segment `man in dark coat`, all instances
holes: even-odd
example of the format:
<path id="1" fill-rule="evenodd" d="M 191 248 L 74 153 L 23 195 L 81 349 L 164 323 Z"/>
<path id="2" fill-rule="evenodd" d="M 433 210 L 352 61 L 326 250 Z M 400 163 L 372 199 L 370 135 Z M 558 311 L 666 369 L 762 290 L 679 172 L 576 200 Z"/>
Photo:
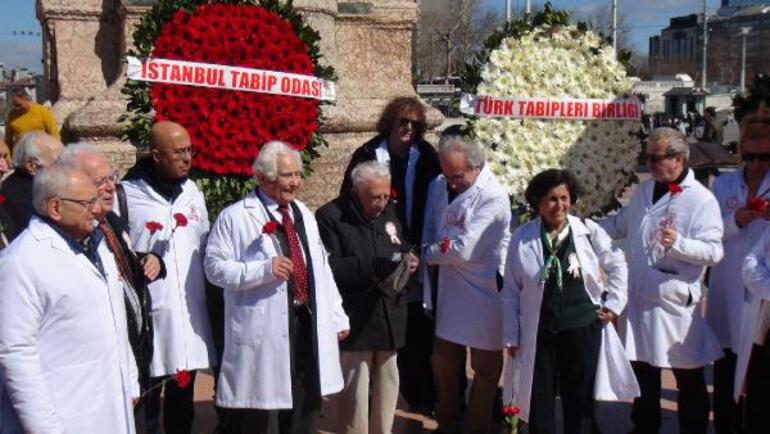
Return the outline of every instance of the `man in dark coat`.
<path id="1" fill-rule="evenodd" d="M 10 242 L 25 229 L 33 213 L 33 179 L 40 170 L 52 164 L 61 152 L 63 148 L 62 143 L 57 139 L 39 131 L 33 131 L 22 136 L 14 148 L 13 161 L 15 170 L 2 184 L 0 192 L 5 198 L 4 208 L 10 218 L 5 234 Z"/>
<path id="2" fill-rule="evenodd" d="M 320 208 L 316 213 L 321 237 L 330 255 L 330 264 L 343 300 L 343 306 L 350 320 L 351 336 L 341 343 L 340 359 L 346 386 L 338 397 L 340 405 L 338 415 L 340 425 L 337 432 L 349 434 L 366 434 L 370 432 L 391 433 L 397 400 L 399 380 L 396 351 L 404 345 L 407 319 L 406 300 L 403 292 L 408 276 L 417 270 L 418 260 L 410 251 L 411 246 L 402 237 L 395 207 L 390 200 L 390 173 L 387 167 L 376 161 L 360 163 L 351 173 L 353 189 Z M 369 402 L 370 377 L 372 382 L 371 410 Z"/>
<path id="3" fill-rule="evenodd" d="M 156 254 L 136 252 L 129 245 L 128 227 L 126 223 L 126 215 L 119 216 L 113 211 L 115 203 L 116 183 L 117 177 L 107 158 L 94 146 L 86 144 L 70 144 L 62 154 L 57 162 L 71 165 L 83 171 L 91 178 L 99 193 L 101 204 L 101 212 L 96 216 L 99 223 L 97 230 L 102 233 L 109 249 L 113 255 L 124 286 L 124 294 L 129 342 L 137 364 L 141 392 L 146 391 L 150 384 L 150 375 L 149 370 L 153 348 L 153 336 L 152 319 L 149 313 L 150 307 L 150 296 L 147 286 L 149 282 L 165 277 L 165 268 L 162 260 Z"/>
<path id="4" fill-rule="evenodd" d="M 423 138 L 426 129 L 425 120 L 425 107 L 416 97 L 399 97 L 390 101 L 384 109 L 377 124 L 378 135 L 357 149 L 354 153 L 346 170 L 340 193 L 342 197 L 352 189 L 351 171 L 360 163 L 372 160 L 378 161 L 390 169 L 392 196 L 397 217 L 403 231 L 405 241 L 414 246 L 421 246 L 425 205 L 429 186 L 441 171 L 436 149 Z M 434 321 L 425 315 L 422 305 L 422 291 L 416 272 L 411 278 L 407 287 L 408 315 L 406 344 L 399 354 L 398 361 L 401 380 L 401 392 L 413 411 L 430 414 L 435 406 L 435 398 L 430 361 L 433 338 Z"/>

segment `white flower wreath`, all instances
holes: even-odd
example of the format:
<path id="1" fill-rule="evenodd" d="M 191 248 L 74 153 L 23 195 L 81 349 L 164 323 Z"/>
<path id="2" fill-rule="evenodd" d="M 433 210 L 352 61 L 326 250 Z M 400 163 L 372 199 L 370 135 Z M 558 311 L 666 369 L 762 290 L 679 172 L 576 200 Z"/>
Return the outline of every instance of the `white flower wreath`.
<path id="1" fill-rule="evenodd" d="M 480 118 L 470 121 L 473 134 L 481 143 L 489 148 L 488 159 L 491 168 L 511 195 L 515 205 L 525 205 L 524 190 L 534 175 L 548 168 L 561 168 L 570 170 L 577 178 L 583 193 L 574 209 L 579 215 L 590 215 L 606 207 L 628 182 L 633 174 L 639 149 L 639 141 L 633 134 L 639 127 L 639 123 L 631 121 L 601 121 Z M 543 26 L 523 34 L 520 38 L 504 38 L 499 46 L 490 52 L 489 61 L 481 67 L 481 79 L 475 94 L 497 97 L 574 98 L 611 99 L 629 96 L 632 82 L 626 77 L 625 67 L 616 60 L 615 51 L 595 34 L 572 26 L 557 27 Z"/>

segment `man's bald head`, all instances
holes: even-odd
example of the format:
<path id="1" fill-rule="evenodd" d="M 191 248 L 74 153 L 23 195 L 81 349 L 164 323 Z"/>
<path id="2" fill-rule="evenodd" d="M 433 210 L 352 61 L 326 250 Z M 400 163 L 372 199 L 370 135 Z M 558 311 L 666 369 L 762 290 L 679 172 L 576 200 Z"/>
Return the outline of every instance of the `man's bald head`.
<path id="1" fill-rule="evenodd" d="M 192 150 L 190 137 L 186 129 L 182 126 L 174 122 L 168 121 L 162 121 L 154 124 L 151 130 L 150 142 L 153 165 L 162 177 L 168 180 L 179 180 L 187 177 L 191 166 Z"/>

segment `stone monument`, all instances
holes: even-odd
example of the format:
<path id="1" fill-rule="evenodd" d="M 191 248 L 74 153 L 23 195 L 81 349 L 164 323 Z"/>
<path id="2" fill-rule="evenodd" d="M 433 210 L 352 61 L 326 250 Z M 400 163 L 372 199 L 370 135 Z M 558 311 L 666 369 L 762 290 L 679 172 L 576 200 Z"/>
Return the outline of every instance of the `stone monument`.
<path id="1" fill-rule="evenodd" d="M 313 162 L 314 175 L 307 180 L 302 198 L 315 208 L 335 196 L 352 150 L 374 135 L 376 121 L 383 106 L 394 96 L 416 95 L 411 83 L 412 33 L 418 17 L 417 3 L 406 0 L 372 0 L 356 2 L 345 2 L 337 0 L 295 0 L 295 6 L 322 36 L 321 47 L 325 63 L 334 66 L 338 76 L 336 105 L 323 107 L 327 123 L 321 131 L 329 142 L 329 148 L 320 150 L 322 156 Z M 89 142 L 101 146 L 121 171 L 130 166 L 136 158 L 136 149 L 130 144 L 120 140 L 120 128 L 116 118 L 125 111 L 125 98 L 119 93 L 125 79 L 125 52 L 132 43 L 132 32 L 142 15 L 151 7 L 155 0 L 37 0 L 37 14 L 43 29 L 44 71 L 56 118 L 63 125 L 64 140 Z M 428 108 L 428 127 L 436 127 L 443 118 L 438 111 Z"/>

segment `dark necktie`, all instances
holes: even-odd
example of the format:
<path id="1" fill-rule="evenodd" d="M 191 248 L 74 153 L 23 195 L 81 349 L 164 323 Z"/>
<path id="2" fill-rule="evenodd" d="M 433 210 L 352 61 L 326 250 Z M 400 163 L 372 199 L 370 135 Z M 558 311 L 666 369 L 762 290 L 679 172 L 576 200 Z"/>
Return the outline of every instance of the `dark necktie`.
<path id="1" fill-rule="evenodd" d="M 141 333 L 142 325 L 141 303 L 138 295 L 133 287 L 134 283 L 131 279 L 131 271 L 128 261 L 123 251 L 120 243 L 115 233 L 105 220 L 99 222 L 98 226 L 98 230 L 104 235 L 107 246 L 113 255 L 121 278 L 124 283 L 124 294 L 129 301 L 129 305 L 132 311 L 131 313 L 136 320 L 137 328 Z"/>
<path id="2" fill-rule="evenodd" d="M 282 216 L 282 224 L 285 230 L 288 241 L 290 253 L 290 258 L 293 264 L 293 273 L 295 281 L 295 292 L 294 294 L 295 304 L 300 305 L 307 303 L 308 299 L 308 285 L 307 270 L 297 234 L 287 206 L 282 205 L 278 209 Z"/>

